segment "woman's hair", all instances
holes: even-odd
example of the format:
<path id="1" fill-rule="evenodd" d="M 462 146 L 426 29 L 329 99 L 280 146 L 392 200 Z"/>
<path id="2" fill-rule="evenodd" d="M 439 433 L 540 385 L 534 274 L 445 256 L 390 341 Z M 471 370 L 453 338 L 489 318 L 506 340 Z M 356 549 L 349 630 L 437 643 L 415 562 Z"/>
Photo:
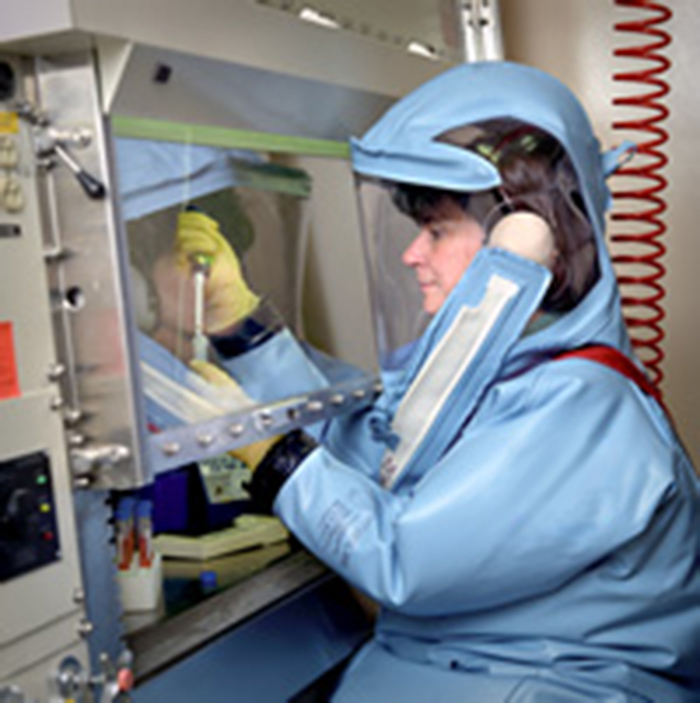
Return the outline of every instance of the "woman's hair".
<path id="1" fill-rule="evenodd" d="M 572 163 L 562 146 L 556 139 L 543 130 L 507 117 L 483 122 L 448 132 L 440 137 L 441 141 L 474 151 L 498 167 L 502 183 L 498 189 L 477 193 L 466 193 L 405 184 L 394 185 L 392 193 L 395 204 L 402 212 L 421 224 L 437 219 L 450 201 L 486 225 L 484 211 L 487 204 L 492 213 L 504 214 L 524 210 L 538 214 L 548 223 L 553 233 L 557 253 L 552 269 L 553 279 L 543 301 L 542 309 L 549 312 L 564 312 L 573 308 L 587 293 L 599 277 L 595 238 Z"/>
<path id="2" fill-rule="evenodd" d="M 526 210 L 538 214 L 549 224 L 555 239 L 556 256 L 552 267 L 553 279 L 543 302 L 543 309 L 552 312 L 563 312 L 571 309 L 582 299 L 599 277 L 594 231 L 588 217 L 573 164 L 560 143 L 546 132 L 521 123 L 518 127 L 501 140 L 492 156 L 501 176 L 502 182 L 501 190 L 509 206 L 514 210 Z"/>
<path id="3" fill-rule="evenodd" d="M 393 202 L 399 210 L 420 225 L 428 224 L 432 221 L 441 217 L 444 208 L 453 203 L 459 206 L 464 212 L 468 212 L 472 194 L 417 185 L 400 183 L 392 185 L 391 193 Z"/>

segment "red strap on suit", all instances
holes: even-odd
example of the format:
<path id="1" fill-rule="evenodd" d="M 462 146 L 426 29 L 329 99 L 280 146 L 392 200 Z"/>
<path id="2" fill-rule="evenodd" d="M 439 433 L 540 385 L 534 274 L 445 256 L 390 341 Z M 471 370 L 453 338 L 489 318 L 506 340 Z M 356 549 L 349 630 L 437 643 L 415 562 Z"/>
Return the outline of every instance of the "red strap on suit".
<path id="1" fill-rule="evenodd" d="M 570 358 L 584 358 L 602 364 L 618 372 L 635 383 L 642 391 L 655 399 L 661 406 L 667 412 L 662 400 L 661 394 L 658 388 L 652 384 L 642 371 L 624 354 L 615 348 L 603 345 L 593 345 L 560 353 L 553 359 L 558 360 Z"/>

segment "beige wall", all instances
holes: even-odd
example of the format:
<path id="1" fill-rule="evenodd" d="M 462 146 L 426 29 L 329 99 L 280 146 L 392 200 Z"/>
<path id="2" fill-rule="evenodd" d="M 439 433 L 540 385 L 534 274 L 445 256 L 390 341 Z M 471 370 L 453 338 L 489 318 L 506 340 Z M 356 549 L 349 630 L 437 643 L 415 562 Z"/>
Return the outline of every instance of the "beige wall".
<path id="1" fill-rule="evenodd" d="M 305 329 L 308 340 L 322 350 L 339 356 L 344 360 L 369 370 L 377 369 L 376 356 L 367 279 L 362 248 L 359 236 L 360 224 L 354 183 L 350 163 L 344 160 L 306 157 L 298 160 L 297 165 L 305 170 L 313 180 L 313 193 L 304 297 Z"/>
<path id="2" fill-rule="evenodd" d="M 664 125 L 671 137 L 665 148 L 671 161 L 665 172 L 669 185 L 664 195 L 669 207 L 666 215 L 668 252 L 664 261 L 667 271 L 665 282 L 666 333 L 663 390 L 686 445 L 700 463 L 700 425 L 696 416 L 700 405 L 699 314 L 696 302 L 698 276 L 696 267 L 700 264 L 700 200 L 694 189 L 700 181 L 700 94 L 697 78 L 700 50 L 697 43 L 700 25 L 697 0 L 665 0 L 674 12 L 673 19 L 663 26 L 674 38 L 666 53 L 674 64 L 664 79 L 671 84 L 672 92 L 666 100 L 672 114 Z M 610 128 L 612 121 L 620 118 L 620 108 L 612 108 L 612 98 L 626 89 L 612 80 L 612 72 L 634 68 L 634 62 L 613 57 L 613 48 L 645 41 L 636 36 L 615 32 L 613 27 L 616 22 L 649 16 L 641 11 L 617 7 L 612 0 L 500 0 L 506 58 L 523 62 L 553 73 L 577 93 L 588 109 L 602 143 L 608 147 L 620 141 Z"/>

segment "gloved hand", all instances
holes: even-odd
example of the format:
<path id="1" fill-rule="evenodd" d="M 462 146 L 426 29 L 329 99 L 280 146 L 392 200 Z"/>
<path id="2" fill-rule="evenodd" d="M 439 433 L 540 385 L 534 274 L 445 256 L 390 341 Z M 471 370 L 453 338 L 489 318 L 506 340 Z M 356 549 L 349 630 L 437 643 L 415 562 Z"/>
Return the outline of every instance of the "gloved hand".
<path id="1" fill-rule="evenodd" d="M 274 436 L 228 452 L 233 456 L 245 463 L 253 473 L 251 481 L 244 486 L 251 496 L 253 505 L 257 511 L 270 514 L 276 497 L 286 481 L 304 460 L 317 446 L 313 439 L 300 430 L 295 430 L 281 436 Z M 235 388 L 237 393 L 246 396 L 237 382 L 221 369 L 208 362 L 200 360 L 191 360 L 190 367 L 207 381 L 216 386 L 231 389 Z"/>
<path id="2" fill-rule="evenodd" d="M 215 386 L 228 389 L 245 400 L 248 406 L 253 404 L 251 400 L 240 386 L 233 378 L 220 368 L 208 362 L 201 360 L 192 360 L 189 365 L 193 370 L 208 382 Z M 230 451 L 229 453 L 247 465 L 252 471 L 256 469 L 271 447 L 279 441 L 282 436 L 274 436 Z"/>
<path id="3" fill-rule="evenodd" d="M 221 233 L 215 220 L 198 211 L 187 211 L 179 213 L 175 245 L 175 260 L 178 269 L 189 275 L 194 265 L 205 265 L 208 269 L 205 290 L 206 309 L 204 326 L 207 334 L 221 333 L 241 321 L 253 312 L 260 302 L 258 297 L 249 287 L 243 277 L 239 260 L 232 248 Z"/>
<path id="4" fill-rule="evenodd" d="M 557 255 L 553 233 L 547 222 L 540 216 L 534 213 L 525 211 L 520 211 L 507 215 L 496 224 L 489 236 L 488 245 L 504 249 L 531 260 L 551 270 Z"/>
<path id="5" fill-rule="evenodd" d="M 301 430 L 293 430 L 280 438 L 265 455 L 259 466 L 253 475 L 251 480 L 245 487 L 250 495 L 256 511 L 271 514 L 277 495 L 286 482 L 303 463 L 306 457 L 316 449 L 317 445 L 315 441 Z"/>

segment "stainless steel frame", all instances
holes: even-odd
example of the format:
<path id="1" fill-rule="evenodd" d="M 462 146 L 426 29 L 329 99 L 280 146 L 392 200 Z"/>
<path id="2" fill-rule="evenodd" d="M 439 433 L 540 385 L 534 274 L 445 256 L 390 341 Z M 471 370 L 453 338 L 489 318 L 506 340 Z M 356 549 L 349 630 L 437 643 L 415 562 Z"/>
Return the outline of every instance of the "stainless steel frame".
<path id="1" fill-rule="evenodd" d="M 57 339 L 65 370 L 62 380 L 64 414 L 70 429 L 71 460 L 78 487 L 124 489 L 145 484 L 163 471 L 354 409 L 370 402 L 379 391 L 376 380 L 368 378 L 349 385 L 281 402 L 250 413 L 237 413 L 147 438 L 139 391 L 141 383 L 131 309 L 125 236 L 119 214 L 114 160 L 109 152 L 109 126 L 100 113 L 94 59 L 88 52 L 37 60 L 35 73 L 38 116 L 34 127 L 40 156 L 49 153 L 41 183 L 43 187 L 44 217 L 48 224 L 47 259 Z M 90 194 L 76 176 L 77 168 L 106 190 Z M 74 151 L 69 164 L 55 158 L 56 134 L 63 135 L 58 146 L 63 152 Z M 188 104 L 179 91 L 175 93 L 180 104 Z M 132 83 L 134 70 L 125 71 Z M 299 89 L 310 89 L 302 80 Z"/>
<path id="2" fill-rule="evenodd" d="M 90 671 L 99 670 L 104 654 L 114 661 L 120 653 L 122 632 L 109 533 L 108 490 L 139 487 L 163 472 L 304 425 L 315 423 L 368 405 L 382 389 L 370 375 L 326 389 L 147 437 L 141 428 L 147 427 L 141 405 L 141 384 L 125 242 L 111 142 L 109 117 L 101 114 L 95 59 L 91 52 L 80 52 L 26 62 L 27 99 L 16 105 L 26 131 L 31 133 L 36 161 L 34 173 L 40 208 L 43 251 L 58 360 L 51 373 L 51 384 L 58 383 L 61 392 L 52 399 L 50 411 L 62 421 L 72 472 L 66 478 L 79 492 L 74 498 L 79 524 L 79 547 L 86 576 L 81 591 L 83 614 L 80 633 L 90 644 L 91 665 L 78 675 L 67 664 L 74 685 L 86 686 Z M 135 669 L 139 677 L 146 677 L 286 595 L 325 574 L 324 567 L 300 552 L 184 615 L 130 635 L 129 643 L 136 653 Z M 378 108 L 373 97 L 371 111 Z"/>
<path id="3" fill-rule="evenodd" d="M 39 183 L 43 191 L 44 217 L 47 227 L 46 255 L 57 342 L 66 372 L 62 380 L 64 414 L 70 429 L 71 458 L 79 485 L 101 488 L 126 488 L 144 483 L 148 474 L 141 460 L 144 424 L 135 389 L 138 379 L 134 352 L 133 329 L 128 316 L 124 240 L 119 230 L 114 182 L 105 146 L 106 134 L 99 103 L 99 90 L 92 53 L 79 53 L 35 61 L 36 108 L 46 116 L 47 124 L 34 126 L 38 155 L 44 158 L 44 171 Z M 45 140 L 57 141 L 51 132 L 63 134 L 60 146 L 73 152 L 83 170 L 106 188 L 104 196 L 90 197 L 72 169 L 54 158 Z"/>
<path id="4" fill-rule="evenodd" d="M 150 464 L 155 474 L 198 460 L 218 455 L 225 451 L 256 442 L 262 439 L 288 432 L 295 428 L 323 421 L 337 415 L 359 409 L 370 404 L 381 391 L 381 385 L 374 379 L 362 379 L 299 397 L 295 397 L 253 410 L 227 415 L 194 425 L 180 427 L 152 436 L 149 440 Z"/>

